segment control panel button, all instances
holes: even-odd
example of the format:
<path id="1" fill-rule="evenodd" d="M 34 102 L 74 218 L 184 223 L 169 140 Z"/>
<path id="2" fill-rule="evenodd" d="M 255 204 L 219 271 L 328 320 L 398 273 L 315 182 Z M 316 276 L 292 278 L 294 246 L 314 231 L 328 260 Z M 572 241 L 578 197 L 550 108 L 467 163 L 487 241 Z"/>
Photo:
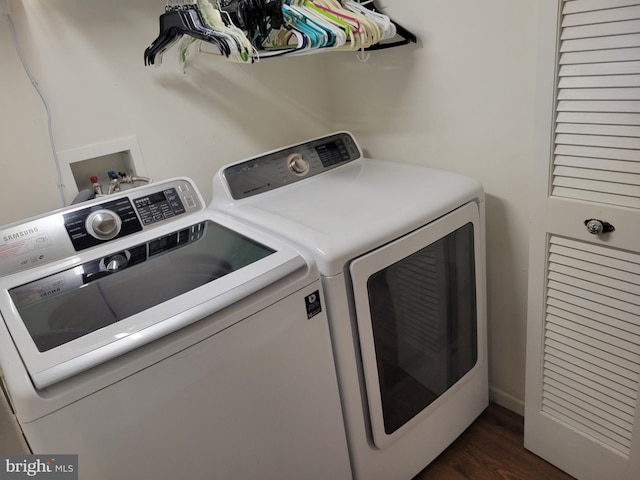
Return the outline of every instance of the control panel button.
<path id="1" fill-rule="evenodd" d="M 134 199 L 134 204 L 142 222 L 146 226 L 150 225 L 186 212 L 186 210 L 180 195 L 179 195 L 175 187 L 167 189 Z M 184 198 L 187 206 L 195 208 L 197 205 L 190 195 Z M 191 200 L 192 204 L 188 202 Z"/>

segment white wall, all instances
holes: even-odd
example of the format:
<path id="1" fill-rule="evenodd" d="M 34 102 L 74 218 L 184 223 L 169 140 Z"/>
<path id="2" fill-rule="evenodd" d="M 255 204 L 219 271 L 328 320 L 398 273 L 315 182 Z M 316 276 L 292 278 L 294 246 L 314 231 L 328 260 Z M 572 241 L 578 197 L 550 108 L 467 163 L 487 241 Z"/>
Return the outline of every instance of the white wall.
<path id="1" fill-rule="evenodd" d="M 12 14 L 26 56 L 52 107 L 54 131 L 58 150 L 66 150 L 134 135 L 138 137 L 148 175 L 158 179 L 187 174 L 196 180 L 206 199 L 210 198 L 210 178 L 222 164 L 341 128 L 352 130 L 370 156 L 441 167 L 478 178 L 487 191 L 490 378 L 494 399 L 521 412 L 524 384 L 528 228 L 527 181 L 532 150 L 537 2 L 522 0 L 428 0 L 377 1 L 390 16 L 418 35 L 420 44 L 373 53 L 368 63 L 360 63 L 353 54 L 337 53 L 301 58 L 271 59 L 252 66 L 238 66 L 199 56 L 187 66 L 188 76 L 182 77 L 173 55 L 167 55 L 161 68 L 143 66 L 143 51 L 158 34 L 157 20 L 166 2 L 158 0 L 11 0 Z M 7 24 L 0 17 L 0 160 L 6 176 L 0 194 L 0 225 L 59 207 L 53 162 L 48 143 L 44 111 L 15 54 Z"/>
<path id="2" fill-rule="evenodd" d="M 524 387 L 529 210 L 528 205 L 528 173 L 532 160 L 538 3 L 526 0 L 457 0 L 388 0 L 376 2 L 388 15 L 418 36 L 419 46 L 405 46 L 372 54 L 370 60 L 363 64 L 345 57 L 333 61 L 331 70 L 334 126 L 352 131 L 372 157 L 422 164 L 455 171 L 477 178 L 485 186 L 487 215 L 490 379 L 493 398 L 512 409 L 523 412 Z"/>
<path id="3" fill-rule="evenodd" d="M 329 131 L 329 95 L 321 61 L 305 58 L 274 59 L 250 66 L 237 66 L 205 55 L 196 57 L 186 68 L 187 76 L 181 76 L 173 48 L 159 68 L 144 66 L 143 53 L 159 33 L 158 20 L 166 2 L 155 0 L 109 0 L 10 0 L 12 17 L 29 66 L 50 103 L 57 150 L 63 151 L 137 135 L 147 173 L 156 180 L 184 174 L 193 177 L 207 200 L 211 198 L 210 179 L 223 164 Z M 0 16 L 0 106 L 0 158 L 6 173 L 0 198 L 4 207 L 0 212 L 0 225 L 61 206 L 56 185 L 56 174 L 47 134 L 44 110 L 17 57 L 5 19 Z"/>

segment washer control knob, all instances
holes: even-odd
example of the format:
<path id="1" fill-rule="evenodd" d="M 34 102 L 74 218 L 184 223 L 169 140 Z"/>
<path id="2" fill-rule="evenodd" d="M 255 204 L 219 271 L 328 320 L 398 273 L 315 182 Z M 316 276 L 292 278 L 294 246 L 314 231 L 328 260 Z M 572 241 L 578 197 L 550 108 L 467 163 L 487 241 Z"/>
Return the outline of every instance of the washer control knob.
<path id="1" fill-rule="evenodd" d="M 85 222 L 86 231 L 95 238 L 101 240 L 109 240 L 115 237 L 120 233 L 122 222 L 120 218 L 116 213 L 105 209 L 92 212 L 87 218 Z"/>
<path id="2" fill-rule="evenodd" d="M 110 272 L 115 272 L 122 268 L 127 266 L 128 261 L 125 255 L 120 254 L 116 254 L 106 260 L 106 269 Z"/>
<path id="3" fill-rule="evenodd" d="M 309 172 L 310 168 L 310 164 L 308 160 L 298 153 L 291 153 L 287 158 L 287 166 L 291 173 L 300 176 L 304 176 Z"/>

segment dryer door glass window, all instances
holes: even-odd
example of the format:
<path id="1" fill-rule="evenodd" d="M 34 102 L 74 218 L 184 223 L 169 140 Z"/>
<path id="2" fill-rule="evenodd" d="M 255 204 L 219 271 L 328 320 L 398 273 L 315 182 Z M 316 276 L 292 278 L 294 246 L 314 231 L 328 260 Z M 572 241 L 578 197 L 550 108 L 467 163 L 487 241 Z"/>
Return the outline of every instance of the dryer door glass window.
<path id="1" fill-rule="evenodd" d="M 480 237 L 479 214 L 476 204 L 468 204 L 441 219 L 353 261 L 350 267 L 364 375 L 374 443 L 378 448 L 384 448 L 402 434 L 403 428 L 411 428 L 412 422 L 420 423 L 419 415 L 428 415 L 427 409 L 475 367 L 478 359 L 478 323 L 477 288 L 480 253 L 478 242 Z"/>
<path id="2" fill-rule="evenodd" d="M 475 279 L 473 252 L 473 229 L 470 223 L 444 238 L 372 275 L 368 281 L 368 288 L 385 430 L 387 434 L 393 433 L 429 405 L 454 384 L 475 365 L 477 357 Z"/>

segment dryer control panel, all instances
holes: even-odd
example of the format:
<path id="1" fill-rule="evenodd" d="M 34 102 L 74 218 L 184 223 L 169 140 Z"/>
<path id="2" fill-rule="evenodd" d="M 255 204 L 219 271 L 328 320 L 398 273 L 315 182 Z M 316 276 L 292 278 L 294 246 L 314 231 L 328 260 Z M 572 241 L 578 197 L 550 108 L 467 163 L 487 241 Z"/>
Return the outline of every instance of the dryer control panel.
<path id="1" fill-rule="evenodd" d="M 275 189 L 319 174 L 362 157 L 362 153 L 353 136 L 346 132 L 342 132 L 268 153 L 227 167 L 223 172 L 224 177 L 233 198 L 237 200 Z"/>
<path id="2" fill-rule="evenodd" d="M 29 269 L 47 263 L 69 257 L 80 251 L 135 234 L 144 230 L 169 223 L 175 219 L 204 209 L 204 203 L 200 194 L 191 180 L 184 178 L 180 178 L 161 182 L 153 183 L 61 209 L 51 213 L 34 217 L 23 222 L 0 227 L 0 270 L 4 275 Z"/>

